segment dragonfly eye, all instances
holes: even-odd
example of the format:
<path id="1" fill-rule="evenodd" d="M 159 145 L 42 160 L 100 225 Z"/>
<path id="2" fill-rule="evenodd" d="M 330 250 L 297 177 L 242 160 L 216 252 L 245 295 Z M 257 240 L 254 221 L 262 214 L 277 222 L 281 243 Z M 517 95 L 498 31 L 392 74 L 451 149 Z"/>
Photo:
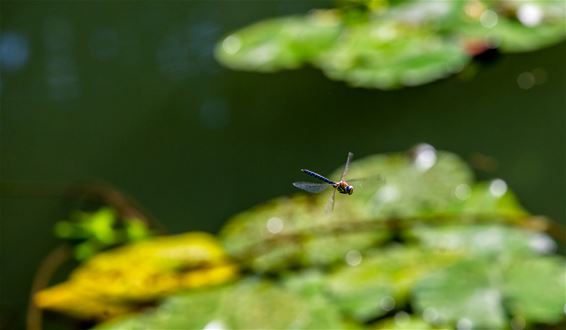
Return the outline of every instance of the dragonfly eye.
<path id="1" fill-rule="evenodd" d="M 347 186 L 347 192 L 350 196 L 351 195 L 353 194 L 353 190 L 354 190 L 353 186 Z"/>

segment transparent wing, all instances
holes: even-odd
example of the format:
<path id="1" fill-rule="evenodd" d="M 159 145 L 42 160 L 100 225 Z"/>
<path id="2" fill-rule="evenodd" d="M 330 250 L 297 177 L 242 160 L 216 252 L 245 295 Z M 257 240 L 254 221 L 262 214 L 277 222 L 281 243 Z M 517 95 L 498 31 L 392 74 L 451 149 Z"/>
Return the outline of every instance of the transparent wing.
<path id="1" fill-rule="evenodd" d="M 337 191 L 335 188 L 329 199 L 327 203 L 325 209 L 327 214 L 328 213 L 332 213 L 334 209 L 336 192 Z"/>
<path id="2" fill-rule="evenodd" d="M 294 181 L 293 186 L 302 190 L 312 193 L 319 193 L 325 190 L 330 187 L 330 185 L 326 183 L 320 183 L 300 182 L 295 182 Z"/>
<path id="3" fill-rule="evenodd" d="M 347 158 L 347 160 L 344 166 L 340 180 L 340 181 L 344 180 L 345 175 L 346 176 L 351 160 L 353 156 L 353 153 L 351 152 L 349 152 Z"/>

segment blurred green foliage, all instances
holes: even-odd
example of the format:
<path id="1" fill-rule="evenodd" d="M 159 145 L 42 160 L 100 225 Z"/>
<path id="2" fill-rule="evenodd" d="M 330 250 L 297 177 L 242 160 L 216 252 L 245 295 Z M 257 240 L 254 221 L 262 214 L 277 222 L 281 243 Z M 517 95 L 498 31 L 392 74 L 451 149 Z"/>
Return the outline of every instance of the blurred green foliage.
<path id="1" fill-rule="evenodd" d="M 542 231 L 532 229 L 532 223 L 545 223 L 540 218 L 529 215 L 520 205 L 503 180 L 496 179 L 486 183 L 475 183 L 469 168 L 456 155 L 437 151 L 427 145 L 420 145 L 408 153 L 371 156 L 351 163 L 350 177 L 373 178 L 378 174 L 382 180 L 363 179 L 352 196 L 339 196 L 334 213 L 324 212 L 328 195 L 298 196 L 277 199 L 237 215 L 227 223 L 220 236 L 227 251 L 246 271 L 240 280 L 214 288 L 180 292 L 164 299 L 157 307 L 138 314 L 128 315 L 101 324 L 98 329 L 191 328 L 220 329 L 408 329 L 469 328 L 503 329 L 518 325 L 551 324 L 563 321 L 566 261 L 553 254 L 557 244 Z"/>
<path id="2" fill-rule="evenodd" d="M 114 210 L 110 208 L 102 208 L 92 212 L 77 211 L 72 215 L 70 220 L 60 221 L 55 226 L 55 235 L 59 238 L 72 242 L 75 257 L 79 260 L 84 260 L 105 249 L 119 245 L 133 242 L 145 239 L 152 235 L 148 225 L 141 220 L 136 218 L 124 219 L 120 219 Z"/>
<path id="3" fill-rule="evenodd" d="M 423 84 L 442 78 L 459 71 L 475 56 L 493 48 L 505 53 L 531 51 L 560 42 L 566 34 L 564 27 L 565 12 L 562 2 L 538 0 L 527 1 L 513 0 L 457 0 L 449 1 L 405 0 L 341 0 L 334 9 L 317 10 L 304 15 L 270 19 L 248 26 L 225 37 L 217 44 L 216 57 L 221 63 L 233 69 L 267 72 L 296 68 L 307 63 L 319 68 L 330 78 L 345 81 L 351 85 L 370 88 L 389 89 Z"/>

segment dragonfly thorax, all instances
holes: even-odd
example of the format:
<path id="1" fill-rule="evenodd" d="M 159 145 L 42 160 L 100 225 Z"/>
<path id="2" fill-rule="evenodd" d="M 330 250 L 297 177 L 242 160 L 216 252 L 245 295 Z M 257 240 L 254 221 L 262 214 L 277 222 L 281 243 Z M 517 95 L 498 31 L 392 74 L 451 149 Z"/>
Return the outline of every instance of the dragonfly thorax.
<path id="1" fill-rule="evenodd" d="M 347 182 L 342 180 L 342 181 L 336 183 L 335 186 L 335 187 L 339 193 L 351 195 L 353 194 L 354 187 L 348 184 Z"/>

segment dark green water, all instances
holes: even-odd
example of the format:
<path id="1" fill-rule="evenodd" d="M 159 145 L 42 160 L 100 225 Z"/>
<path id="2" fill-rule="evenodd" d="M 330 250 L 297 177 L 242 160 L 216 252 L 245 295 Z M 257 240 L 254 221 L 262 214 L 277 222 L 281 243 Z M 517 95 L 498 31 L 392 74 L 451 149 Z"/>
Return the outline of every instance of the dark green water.
<path id="1" fill-rule="evenodd" d="M 566 92 L 565 44 L 533 53 L 503 56 L 468 82 L 453 78 L 426 86 L 390 92 L 349 88 L 341 83 L 329 81 L 319 72 L 310 68 L 274 74 L 234 72 L 217 65 L 212 56 L 213 43 L 229 31 L 263 18 L 290 13 L 303 13 L 308 9 L 323 6 L 326 2 L 292 1 L 185 1 L 150 4 L 127 2 L 69 2 L 5 1 L 1 3 L 1 35 L 11 37 L 9 45 L 20 52 L 20 57 L 4 63 L 0 78 L 1 103 L 0 122 L 1 243 L 0 323 L 9 329 L 22 327 L 31 279 L 39 261 L 57 243 L 50 232 L 54 222 L 65 217 L 70 210 L 60 195 L 44 196 L 32 190 L 34 186 L 64 185 L 87 180 L 103 180 L 132 195 L 171 232 L 194 230 L 217 231 L 230 215 L 273 197 L 294 192 L 290 182 L 303 178 L 298 169 L 305 166 L 327 173 L 341 164 L 348 150 L 360 157 L 374 153 L 404 150 L 419 142 L 427 142 L 440 149 L 453 151 L 466 158 L 477 152 L 496 158 L 498 166 L 493 173 L 477 173 L 481 178 L 502 177 L 530 211 L 566 222 L 566 157 Z M 524 91 L 515 82 L 520 73 L 539 68 L 546 72 L 546 82 Z M 28 187 L 27 192 L 14 194 L 14 188 Z"/>

